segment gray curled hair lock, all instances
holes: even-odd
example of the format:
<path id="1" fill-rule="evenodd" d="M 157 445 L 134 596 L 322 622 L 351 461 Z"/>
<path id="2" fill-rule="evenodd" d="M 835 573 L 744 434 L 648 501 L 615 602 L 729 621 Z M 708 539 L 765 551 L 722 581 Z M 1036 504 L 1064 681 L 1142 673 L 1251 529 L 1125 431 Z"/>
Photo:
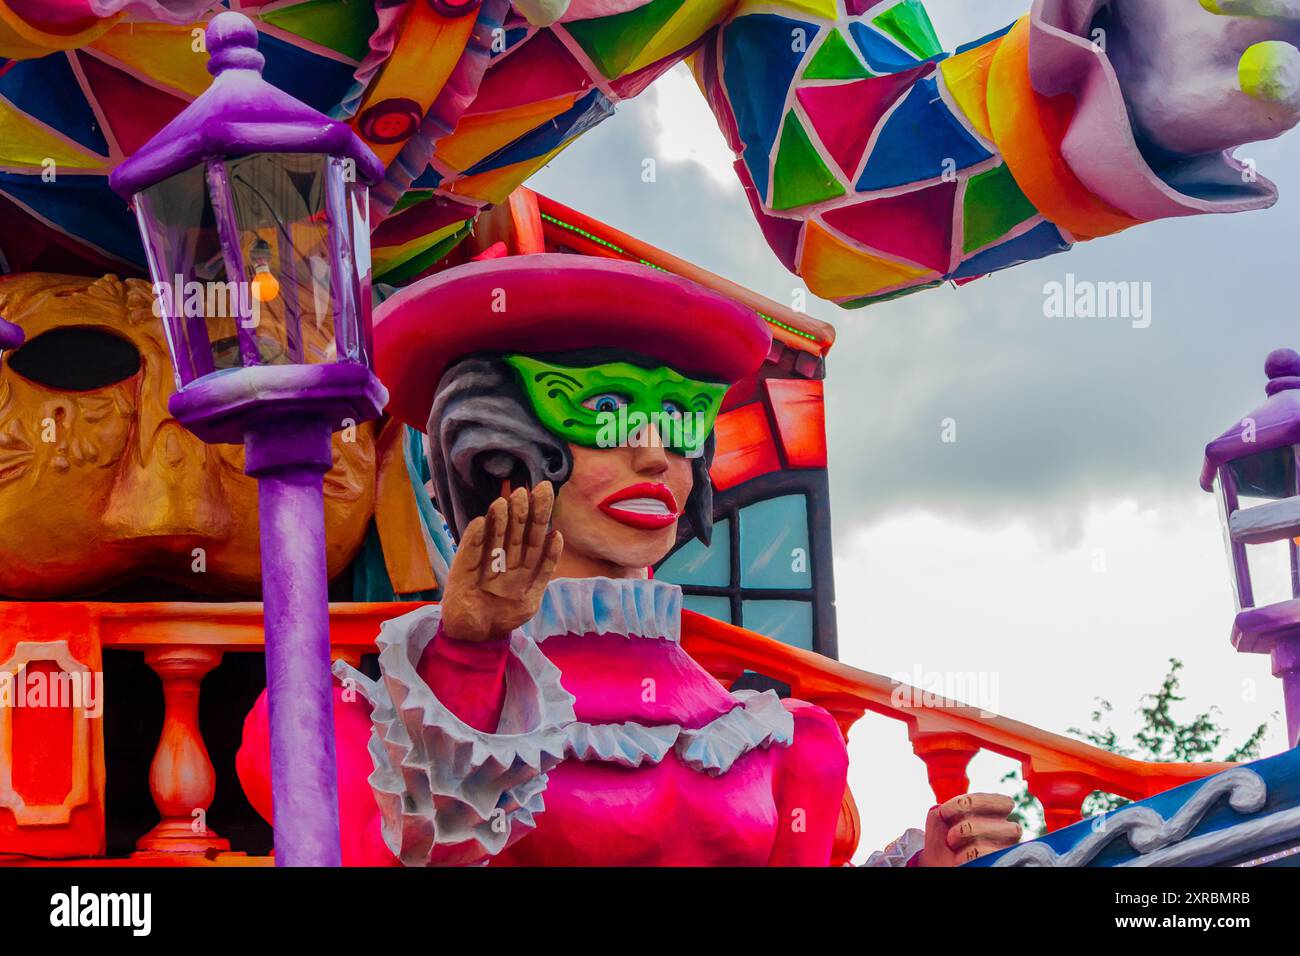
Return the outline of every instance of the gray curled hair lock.
<path id="1" fill-rule="evenodd" d="M 508 479 L 512 487 L 532 487 L 550 480 L 557 494 L 572 472 L 573 458 L 565 441 L 551 433 L 538 420 L 511 367 L 500 356 L 474 356 L 451 365 L 440 380 L 427 424 L 428 456 L 436 504 L 457 540 L 473 519 L 486 513 Z M 695 536 L 709 544 L 712 530 L 712 484 L 709 473 L 716 447 L 716 437 L 710 432 L 701 455 L 692 460 L 693 485 L 678 532 L 678 542 Z"/>

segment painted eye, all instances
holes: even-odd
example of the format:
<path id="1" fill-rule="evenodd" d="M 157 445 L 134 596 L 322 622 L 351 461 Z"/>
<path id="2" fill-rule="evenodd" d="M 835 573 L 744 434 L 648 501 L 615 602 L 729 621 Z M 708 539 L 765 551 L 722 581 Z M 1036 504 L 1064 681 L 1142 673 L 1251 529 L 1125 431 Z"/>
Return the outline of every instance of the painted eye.
<path id="1" fill-rule="evenodd" d="M 664 412 L 673 417 L 682 417 L 685 412 L 684 407 L 678 403 L 670 400 L 663 400 L 662 407 Z"/>
<path id="2" fill-rule="evenodd" d="M 583 406 L 587 408 L 602 414 L 615 414 L 619 408 L 629 404 L 628 396 L 617 393 L 604 393 L 592 397 L 583 402 Z"/>

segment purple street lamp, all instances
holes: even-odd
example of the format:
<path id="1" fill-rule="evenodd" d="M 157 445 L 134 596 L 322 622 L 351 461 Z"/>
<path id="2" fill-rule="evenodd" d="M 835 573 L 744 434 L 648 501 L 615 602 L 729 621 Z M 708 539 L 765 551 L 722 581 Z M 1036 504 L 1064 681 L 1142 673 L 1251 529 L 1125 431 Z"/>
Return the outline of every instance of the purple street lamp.
<path id="1" fill-rule="evenodd" d="M 135 209 L 178 381 L 169 407 L 178 420 L 206 442 L 245 445 L 245 471 L 258 479 L 276 857 L 278 866 L 340 865 L 340 853 L 329 650 L 327 580 L 322 483 L 331 463 L 332 432 L 379 416 L 388 393 L 370 370 L 370 275 L 368 187 L 383 176 L 382 164 L 345 124 L 333 121 L 264 81 L 255 25 L 240 13 L 222 12 L 205 31 L 213 81 L 209 89 L 112 174 L 111 184 Z"/>
<path id="2" fill-rule="evenodd" d="M 1206 447 L 1201 486 L 1217 494 L 1232 568 L 1232 582 L 1238 611 L 1232 631 L 1232 643 L 1239 652 L 1271 654 L 1273 675 L 1282 679 L 1287 718 L 1289 747 L 1297 747 L 1300 723 L 1300 466 L 1300 354 L 1287 348 L 1271 352 L 1265 363 L 1267 401 Z M 1276 603 L 1258 604 L 1254 590 L 1265 582 L 1253 580 L 1250 558 L 1262 546 L 1280 544 L 1289 552 L 1289 582 L 1280 582 L 1291 596 Z M 1243 499 L 1262 500 L 1258 505 L 1243 507 Z"/>

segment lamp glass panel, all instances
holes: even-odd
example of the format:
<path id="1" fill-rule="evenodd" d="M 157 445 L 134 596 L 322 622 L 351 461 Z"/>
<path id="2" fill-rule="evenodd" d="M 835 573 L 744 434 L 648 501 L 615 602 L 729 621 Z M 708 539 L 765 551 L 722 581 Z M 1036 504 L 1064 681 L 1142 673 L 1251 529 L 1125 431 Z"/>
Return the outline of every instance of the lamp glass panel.
<path id="1" fill-rule="evenodd" d="M 1235 460 L 1228 465 L 1234 475 L 1239 495 L 1274 500 L 1292 496 L 1297 493 L 1297 475 L 1295 446 L 1287 445 L 1281 447 L 1266 449 L 1256 454 Z"/>
<path id="2" fill-rule="evenodd" d="M 1292 600 L 1293 596 L 1291 573 L 1290 541 L 1277 541 L 1264 544 L 1246 545 L 1246 553 L 1255 608 Z"/>
<path id="3" fill-rule="evenodd" d="M 355 321 L 349 324 L 349 330 L 354 328 L 357 332 L 347 335 L 348 347 L 339 349 L 347 358 L 369 364 L 373 349 L 371 338 L 372 316 L 372 271 L 370 237 L 370 218 L 368 189 L 363 183 L 351 182 L 347 191 L 351 235 L 352 279 L 354 289 Z M 344 340 L 341 322 L 340 343 Z"/>
<path id="4" fill-rule="evenodd" d="M 158 301 L 158 312 L 164 320 L 179 388 L 226 365 L 215 355 L 211 344 L 235 337 L 237 311 L 230 308 L 230 281 L 222 253 L 218 228 L 203 166 L 196 166 L 174 175 L 137 195 L 135 205 Z"/>
<path id="5" fill-rule="evenodd" d="M 248 323 L 255 338 L 259 363 L 265 365 L 330 363 L 337 360 L 334 299 L 331 281 L 331 223 L 326 202 L 328 156 L 320 154 L 292 153 L 262 153 L 227 160 L 225 165 L 236 221 L 244 278 L 248 285 L 252 315 Z M 343 222 L 341 236 L 349 232 Z"/>

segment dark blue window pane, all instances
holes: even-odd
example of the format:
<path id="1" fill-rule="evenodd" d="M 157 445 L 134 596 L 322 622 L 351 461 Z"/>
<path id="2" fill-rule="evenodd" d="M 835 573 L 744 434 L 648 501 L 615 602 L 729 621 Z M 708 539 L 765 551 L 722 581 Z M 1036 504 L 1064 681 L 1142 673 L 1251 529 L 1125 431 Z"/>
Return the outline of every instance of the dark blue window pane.
<path id="1" fill-rule="evenodd" d="M 683 599 L 683 605 L 686 609 L 697 612 L 727 623 L 732 623 L 730 611 L 730 599 L 725 597 L 684 594 Z"/>
<path id="2" fill-rule="evenodd" d="M 726 587 L 730 585 L 730 521 L 724 520 L 714 525 L 711 546 L 706 548 L 700 540 L 694 540 L 681 548 L 662 563 L 655 571 L 656 579 L 684 585 Z"/>
<path id="3" fill-rule="evenodd" d="M 748 629 L 797 647 L 813 650 L 813 610 L 811 602 L 770 600 L 747 600 L 742 603 L 743 626 Z"/>
<path id="4" fill-rule="evenodd" d="M 804 589 L 813 587 L 806 501 L 804 495 L 790 495 L 753 504 L 740 512 L 740 548 L 741 564 L 740 585 L 747 588 Z"/>

